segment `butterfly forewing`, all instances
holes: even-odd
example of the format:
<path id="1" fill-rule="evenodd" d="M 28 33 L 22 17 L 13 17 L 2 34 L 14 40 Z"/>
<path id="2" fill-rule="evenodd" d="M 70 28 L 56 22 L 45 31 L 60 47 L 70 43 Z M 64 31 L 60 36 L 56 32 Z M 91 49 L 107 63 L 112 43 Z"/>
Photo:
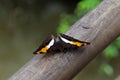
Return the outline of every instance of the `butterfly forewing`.
<path id="1" fill-rule="evenodd" d="M 79 47 L 88 45 L 90 43 L 88 42 L 81 41 L 71 37 L 64 34 L 60 34 L 59 37 L 59 39 L 64 43 L 63 46 L 64 44 L 66 48 L 70 48 L 70 49 Z"/>
<path id="2" fill-rule="evenodd" d="M 50 36 L 46 39 L 45 40 L 40 46 L 34 53 L 35 54 L 47 53 L 50 48 L 54 45 L 55 41 L 54 36 L 50 35 L 52 36 Z"/>

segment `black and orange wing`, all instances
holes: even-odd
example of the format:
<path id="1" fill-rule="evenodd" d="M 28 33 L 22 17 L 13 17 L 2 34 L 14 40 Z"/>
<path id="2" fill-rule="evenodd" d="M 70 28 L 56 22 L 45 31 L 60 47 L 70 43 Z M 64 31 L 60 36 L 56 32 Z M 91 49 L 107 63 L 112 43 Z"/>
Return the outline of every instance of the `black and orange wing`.
<path id="1" fill-rule="evenodd" d="M 59 34 L 59 38 L 62 44 L 63 45 L 65 50 L 68 50 L 78 48 L 82 46 L 85 46 L 91 44 L 89 42 L 81 41 L 79 40 L 64 34 Z"/>
<path id="2" fill-rule="evenodd" d="M 55 44 L 55 39 L 53 35 L 49 36 L 46 40 L 45 38 L 45 42 L 44 40 L 43 42 L 40 46 L 33 54 L 38 54 L 47 53 L 51 47 Z"/>

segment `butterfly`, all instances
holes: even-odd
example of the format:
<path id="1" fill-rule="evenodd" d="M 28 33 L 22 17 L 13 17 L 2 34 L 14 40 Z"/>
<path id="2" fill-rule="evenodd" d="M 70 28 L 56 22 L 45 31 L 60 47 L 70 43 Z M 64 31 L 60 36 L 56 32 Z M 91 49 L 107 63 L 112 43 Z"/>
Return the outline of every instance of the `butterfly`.
<path id="1" fill-rule="evenodd" d="M 89 42 L 81 41 L 67 35 L 63 34 L 60 33 L 56 39 L 53 35 L 49 36 L 46 40 L 45 38 L 45 42 L 44 40 L 43 42 L 40 46 L 34 53 L 35 54 L 50 53 L 54 53 L 65 52 L 76 49 L 82 46 L 86 46 L 90 44 Z"/>

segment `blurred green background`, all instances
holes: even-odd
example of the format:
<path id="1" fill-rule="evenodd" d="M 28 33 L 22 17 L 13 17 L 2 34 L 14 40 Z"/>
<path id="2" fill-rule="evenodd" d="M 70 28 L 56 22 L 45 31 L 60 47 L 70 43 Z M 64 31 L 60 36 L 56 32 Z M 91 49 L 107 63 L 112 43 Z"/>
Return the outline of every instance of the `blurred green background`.
<path id="1" fill-rule="evenodd" d="M 43 40 L 48 36 L 52 34 L 56 34 L 60 32 L 64 33 L 71 25 L 87 13 L 98 5 L 101 1 L 102 0 L 50 0 L 52 1 L 46 0 L 0 0 L 0 51 L 0 80 L 6 80 L 18 70 L 35 55 L 31 54 L 36 50 Z M 120 54 L 119 56 L 120 50 L 120 38 L 117 38 L 105 51 L 94 59 L 88 66 L 83 69 L 81 73 L 77 75 L 74 80 L 112 80 L 116 78 L 120 73 Z"/>

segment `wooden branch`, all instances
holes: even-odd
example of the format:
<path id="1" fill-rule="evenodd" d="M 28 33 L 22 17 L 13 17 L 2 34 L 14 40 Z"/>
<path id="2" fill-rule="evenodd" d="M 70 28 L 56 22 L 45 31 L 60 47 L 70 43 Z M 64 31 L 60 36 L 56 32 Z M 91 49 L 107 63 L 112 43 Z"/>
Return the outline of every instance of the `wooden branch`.
<path id="1" fill-rule="evenodd" d="M 120 80 L 120 75 L 115 79 L 116 80 Z"/>
<path id="2" fill-rule="evenodd" d="M 88 64 L 91 60 L 95 58 L 95 56 L 99 54 L 100 52 L 104 50 L 104 48 L 108 45 L 115 39 L 120 35 L 120 0 L 103 0 L 103 2 L 92 11 L 85 16 L 80 20 L 73 25 L 65 34 L 84 41 L 90 41 L 91 43 L 90 45 L 75 51 L 71 52 L 63 53 L 59 53 L 48 55 L 45 56 L 41 55 L 36 56 L 12 76 L 9 80 L 70 80 Z"/>

